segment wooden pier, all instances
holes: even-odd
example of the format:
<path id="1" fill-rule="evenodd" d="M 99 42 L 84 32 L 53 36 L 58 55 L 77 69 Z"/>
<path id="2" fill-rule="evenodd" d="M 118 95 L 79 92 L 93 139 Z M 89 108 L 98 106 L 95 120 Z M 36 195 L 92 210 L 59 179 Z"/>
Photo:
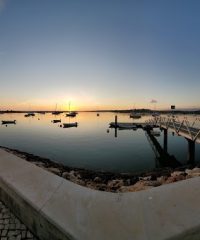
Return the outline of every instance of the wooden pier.
<path id="1" fill-rule="evenodd" d="M 163 117 L 155 117 L 145 122 L 136 122 L 130 123 L 132 122 L 126 123 L 117 121 L 117 116 L 115 116 L 115 122 L 111 122 L 110 125 L 111 128 L 115 128 L 115 137 L 117 137 L 117 129 L 134 129 L 141 128 L 145 130 L 146 131 L 150 130 L 154 128 L 159 128 L 164 131 L 164 135 L 163 148 L 166 153 L 167 153 L 168 143 L 168 130 L 173 132 L 180 136 L 184 137 L 187 140 L 188 144 L 188 156 L 187 158 L 190 163 L 194 161 L 195 157 L 195 143 L 200 144 L 200 128 L 196 128 L 194 127 L 194 123 L 192 124 L 188 124 L 190 123 L 186 120 L 181 121 L 181 122 L 176 120 L 172 117 L 165 118 Z"/>
<path id="2" fill-rule="evenodd" d="M 195 143 L 200 144 L 200 129 L 194 127 L 194 122 L 191 126 L 187 120 L 179 121 L 176 120 L 172 117 L 166 118 L 162 117 L 158 117 L 158 118 L 151 119 L 150 121 L 147 121 L 147 124 L 154 124 L 161 128 L 159 129 L 164 129 L 164 148 L 167 149 L 168 142 L 167 144 L 168 138 L 168 130 L 173 132 L 180 136 L 184 137 L 187 140 L 188 144 L 188 156 L 187 158 L 190 163 L 194 162 L 195 158 Z"/>
<path id="3" fill-rule="evenodd" d="M 153 151 L 155 155 L 156 160 L 156 167 L 170 167 L 174 168 L 182 166 L 181 165 L 181 163 L 179 161 L 178 162 L 174 156 L 169 154 L 164 147 L 162 147 L 155 137 L 152 135 L 150 130 L 147 130 L 146 133 L 147 140 L 149 141 L 150 145 L 151 146 Z"/>
<path id="4" fill-rule="evenodd" d="M 118 123 L 117 118 L 115 115 L 115 122 L 112 122 L 109 124 L 111 128 L 115 128 L 132 129 L 138 128 L 147 129 L 152 129 L 158 127 L 157 125 L 149 123 L 143 122 L 119 122 Z"/>

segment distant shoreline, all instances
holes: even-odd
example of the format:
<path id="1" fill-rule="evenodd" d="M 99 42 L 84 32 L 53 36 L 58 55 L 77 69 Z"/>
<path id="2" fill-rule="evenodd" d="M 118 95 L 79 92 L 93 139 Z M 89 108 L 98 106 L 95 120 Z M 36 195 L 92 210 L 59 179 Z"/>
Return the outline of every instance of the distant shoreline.
<path id="1" fill-rule="evenodd" d="M 200 115 L 200 110 L 160 110 L 142 109 L 136 109 L 133 111 L 137 113 L 150 114 L 154 113 L 165 114 L 193 114 Z M 103 113 L 107 112 L 116 113 L 130 113 L 134 110 L 132 109 L 128 109 L 126 110 L 95 110 L 75 111 L 78 112 L 94 112 Z M 5 111 L 0 111 L 0 114 L 18 113 L 28 113 L 26 112 L 35 113 L 39 113 L 37 114 L 44 113 L 51 113 L 55 111 L 32 111 L 34 110 L 29 111 L 21 110 L 22 111 L 14 110 L 7 110 Z M 57 111 L 60 113 L 66 113 L 70 111 L 68 111 Z"/>

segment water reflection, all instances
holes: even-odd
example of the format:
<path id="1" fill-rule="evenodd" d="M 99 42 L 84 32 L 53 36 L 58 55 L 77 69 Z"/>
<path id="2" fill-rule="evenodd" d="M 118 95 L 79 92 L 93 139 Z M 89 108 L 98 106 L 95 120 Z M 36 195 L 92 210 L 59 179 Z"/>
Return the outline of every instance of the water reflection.
<path id="1" fill-rule="evenodd" d="M 155 156 L 143 130 L 139 129 L 136 131 L 130 130 L 118 131 L 115 129 L 108 129 L 109 123 L 114 121 L 115 113 L 101 113 L 98 117 L 96 112 L 91 113 L 80 113 L 70 120 L 64 112 L 58 116 L 50 114 L 41 114 L 37 113 L 32 117 L 24 117 L 24 114 L 4 114 L 0 115 L 0 121 L 9 120 L 16 120 L 17 125 L 9 125 L 6 129 L 2 124 L 0 127 L 0 145 L 28 152 L 60 162 L 66 165 L 91 169 L 111 171 L 122 172 L 135 172 L 153 169 L 159 165 L 155 160 Z M 183 164 L 187 164 L 187 143 L 185 139 L 175 135 L 174 137 L 170 134 L 168 137 L 168 151 L 169 155 L 174 155 L 179 163 Z M 123 122 L 144 122 L 152 116 L 144 116 L 140 119 L 131 119 L 128 114 L 118 114 L 118 121 Z M 76 123 L 78 127 L 72 127 L 63 129 L 63 124 Z M 200 155 L 200 148 L 198 144 L 196 147 L 196 160 Z M 162 147 L 163 141 L 162 136 L 156 140 Z M 59 120 L 58 122 L 54 120 Z"/>

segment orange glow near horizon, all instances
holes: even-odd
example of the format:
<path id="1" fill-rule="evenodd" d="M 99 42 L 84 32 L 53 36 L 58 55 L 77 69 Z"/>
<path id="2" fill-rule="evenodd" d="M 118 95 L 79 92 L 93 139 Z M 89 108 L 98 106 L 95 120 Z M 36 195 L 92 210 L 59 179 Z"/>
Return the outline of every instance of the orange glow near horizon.
<path id="1" fill-rule="evenodd" d="M 139 104 L 135 105 L 131 104 L 123 105 L 119 105 L 115 104 L 111 105 L 86 105 L 75 103 L 71 103 L 70 108 L 71 111 L 89 111 L 110 110 L 118 110 L 139 109 L 143 109 L 162 110 L 166 110 L 170 109 L 171 104 L 167 105 L 157 105 L 155 106 L 149 103 L 150 104 Z M 1 104 L 0 106 L 0 110 L 6 111 L 6 110 L 27 111 L 56 111 L 54 110 L 61 111 L 69 111 L 69 104 L 65 103 L 67 104 L 57 104 L 57 108 L 56 109 L 56 104 L 52 105 L 43 105 L 35 104 L 27 105 L 27 106 L 23 104 L 7 104 L 5 105 Z M 188 106 L 189 109 L 190 108 L 199 108 L 196 106 Z M 179 106 L 180 110 L 182 108 L 187 108 L 187 107 Z"/>
<path id="2" fill-rule="evenodd" d="M 70 96 L 71 97 L 60 96 L 53 98 L 49 98 L 51 97 L 37 99 L 35 98 L 26 100 L 12 99 L 1 99 L 0 110 L 6 110 L 29 111 L 56 111 L 54 110 L 63 111 L 69 111 L 69 102 L 70 104 L 70 110 L 73 111 L 108 110 L 118 110 L 137 109 L 141 109 L 164 110 L 170 109 L 170 105 L 176 105 L 176 109 L 189 108 L 197 108 L 199 107 L 194 105 L 192 106 L 190 105 L 186 106 L 180 102 L 175 103 L 167 102 L 162 103 L 159 101 L 156 103 L 151 103 L 151 99 L 138 100 L 138 102 L 134 100 L 124 99 L 113 99 L 115 100 L 107 99 L 103 99 L 105 98 L 100 99 L 100 97 L 96 98 L 90 94 L 83 94 L 79 96 L 78 95 Z"/>

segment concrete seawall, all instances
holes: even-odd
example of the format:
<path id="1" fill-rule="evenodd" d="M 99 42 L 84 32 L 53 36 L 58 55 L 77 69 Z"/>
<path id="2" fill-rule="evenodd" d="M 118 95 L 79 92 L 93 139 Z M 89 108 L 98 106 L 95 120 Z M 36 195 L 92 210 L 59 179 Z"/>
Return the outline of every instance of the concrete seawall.
<path id="1" fill-rule="evenodd" d="M 200 177 L 195 178 L 159 187 L 144 191 L 129 193 L 111 193 L 92 190 L 75 184 L 57 176 L 3 150 L 0 150 L 0 199 L 11 208 L 14 212 L 41 240 L 52 239 L 99 240 L 151 240 L 178 239 L 182 240 L 187 239 L 200 239 L 200 208 L 199 204 L 200 200 Z"/>

